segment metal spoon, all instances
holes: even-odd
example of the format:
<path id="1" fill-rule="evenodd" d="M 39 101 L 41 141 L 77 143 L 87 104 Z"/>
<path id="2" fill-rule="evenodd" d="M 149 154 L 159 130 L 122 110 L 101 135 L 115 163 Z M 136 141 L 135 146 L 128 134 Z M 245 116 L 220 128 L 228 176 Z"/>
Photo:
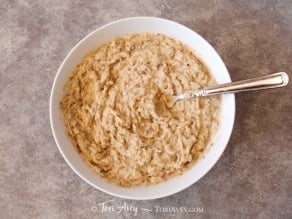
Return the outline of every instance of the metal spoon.
<path id="1" fill-rule="evenodd" d="M 227 83 L 201 89 L 194 91 L 187 91 L 183 93 L 179 94 L 174 97 L 176 102 L 177 101 L 186 100 L 191 99 L 196 97 L 216 95 L 219 94 L 229 93 L 233 93 L 245 91 L 259 90 L 273 88 L 283 87 L 287 85 L 289 80 L 288 74 L 284 72 L 278 72 L 280 73 L 275 73 L 264 76 L 262 76 L 251 79 L 244 80 L 235 82 Z"/>

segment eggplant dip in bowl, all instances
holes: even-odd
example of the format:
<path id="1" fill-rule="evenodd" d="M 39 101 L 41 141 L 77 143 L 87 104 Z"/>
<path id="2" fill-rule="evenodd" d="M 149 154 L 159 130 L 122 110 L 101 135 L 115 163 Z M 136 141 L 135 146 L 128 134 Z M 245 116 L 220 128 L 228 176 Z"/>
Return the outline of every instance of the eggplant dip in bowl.
<path id="1" fill-rule="evenodd" d="M 183 190 L 197 181 L 208 172 L 220 157 L 226 146 L 232 131 L 235 113 L 235 103 L 233 93 L 222 96 L 198 98 L 190 101 L 175 102 L 173 96 L 179 93 L 221 83 L 231 82 L 227 69 L 219 56 L 207 41 L 191 30 L 177 23 L 159 18 L 137 17 L 119 20 L 95 30 L 79 42 L 71 51 L 60 66 L 53 85 L 50 102 L 50 115 L 52 131 L 59 150 L 70 167 L 85 181 L 96 188 L 114 196 L 133 199 L 153 199 L 167 196 Z"/>

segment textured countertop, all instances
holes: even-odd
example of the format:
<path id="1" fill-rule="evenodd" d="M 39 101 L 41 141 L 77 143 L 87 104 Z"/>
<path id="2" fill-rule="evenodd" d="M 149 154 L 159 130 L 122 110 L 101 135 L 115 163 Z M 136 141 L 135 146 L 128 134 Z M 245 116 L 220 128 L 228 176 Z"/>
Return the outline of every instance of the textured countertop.
<path id="1" fill-rule="evenodd" d="M 110 196 L 93 188 L 80 179 L 65 162 L 57 148 L 51 132 L 49 118 L 49 100 L 52 83 L 58 68 L 67 53 L 81 38 L 94 29 L 116 19 L 133 16 L 156 16 L 170 19 L 182 23 L 200 34 L 211 43 L 222 57 L 228 68 L 233 81 L 280 71 L 287 71 L 292 79 L 292 0 L 209 0 L 205 1 L 129 0 L 115 1 L 111 0 L 87 1 L 32 1 L 0 0 L 0 218 L 132 218 L 136 212 L 124 211 L 126 206 L 138 207 L 136 218 L 282 218 L 291 218 L 292 212 L 292 152 L 292 121 L 291 117 L 292 101 L 292 83 L 286 88 L 250 93 L 243 93 L 236 95 L 237 108 L 234 130 L 230 141 L 222 157 L 211 171 L 196 184 L 177 194 L 166 198 L 148 201 L 124 200 Z M 194 212 L 184 212 L 170 213 L 171 209 L 182 207 L 192 208 Z M 110 212 L 103 209 L 100 203 L 107 202 L 115 209 Z M 153 208 L 152 212 L 142 212 L 140 208 Z"/>

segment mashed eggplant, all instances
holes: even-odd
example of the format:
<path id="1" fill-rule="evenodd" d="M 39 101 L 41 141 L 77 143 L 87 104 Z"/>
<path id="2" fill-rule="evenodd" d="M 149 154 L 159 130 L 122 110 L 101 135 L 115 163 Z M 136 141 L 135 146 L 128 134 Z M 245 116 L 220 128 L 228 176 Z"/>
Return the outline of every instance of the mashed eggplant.
<path id="1" fill-rule="evenodd" d="M 176 40 L 160 34 L 143 33 L 124 36 L 113 40 L 105 44 L 88 54 L 75 69 L 65 87 L 65 94 L 60 103 L 68 133 L 82 156 L 97 174 L 118 185 L 126 187 L 155 184 L 165 181 L 171 177 L 181 174 L 198 160 L 206 149 L 218 127 L 219 121 L 220 97 L 209 97 L 199 98 L 189 101 L 174 102 L 173 95 L 189 90 L 193 90 L 207 86 L 217 84 L 206 67 L 199 59 L 187 46 Z"/>

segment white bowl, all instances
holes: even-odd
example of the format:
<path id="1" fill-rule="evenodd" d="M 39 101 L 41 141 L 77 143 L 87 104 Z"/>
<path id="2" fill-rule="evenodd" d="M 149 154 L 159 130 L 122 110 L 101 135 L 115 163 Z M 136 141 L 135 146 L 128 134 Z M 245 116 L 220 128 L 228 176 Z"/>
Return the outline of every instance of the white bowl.
<path id="1" fill-rule="evenodd" d="M 221 124 L 217 134 L 213 139 L 213 144 L 202 159 L 201 159 L 191 168 L 182 175 L 173 178 L 165 182 L 155 185 L 145 187 L 129 188 L 123 188 L 107 182 L 95 174 L 85 163 L 77 152 L 68 138 L 65 127 L 62 120 L 59 104 L 63 94 L 63 87 L 72 71 L 87 53 L 108 41 L 119 36 L 127 34 L 143 32 L 159 33 L 164 34 L 177 39 L 186 44 L 196 52 L 199 57 L 203 60 L 216 79 L 218 83 L 225 83 L 231 81 L 229 74 L 223 62 L 217 53 L 210 44 L 199 35 L 190 29 L 182 25 L 169 20 L 152 17 L 132 17 L 112 22 L 93 31 L 84 38 L 71 50 L 62 63 L 58 71 L 53 84 L 50 100 L 50 119 L 52 131 L 57 145 L 61 153 L 68 164 L 82 179 L 92 186 L 106 193 L 116 196 L 129 199 L 143 200 L 159 198 L 171 195 L 184 189 L 196 182 L 206 174 L 215 164 L 222 154 L 227 144 L 231 134 L 233 126 L 235 114 L 235 99 L 233 94 L 226 94 L 222 96 Z"/>

